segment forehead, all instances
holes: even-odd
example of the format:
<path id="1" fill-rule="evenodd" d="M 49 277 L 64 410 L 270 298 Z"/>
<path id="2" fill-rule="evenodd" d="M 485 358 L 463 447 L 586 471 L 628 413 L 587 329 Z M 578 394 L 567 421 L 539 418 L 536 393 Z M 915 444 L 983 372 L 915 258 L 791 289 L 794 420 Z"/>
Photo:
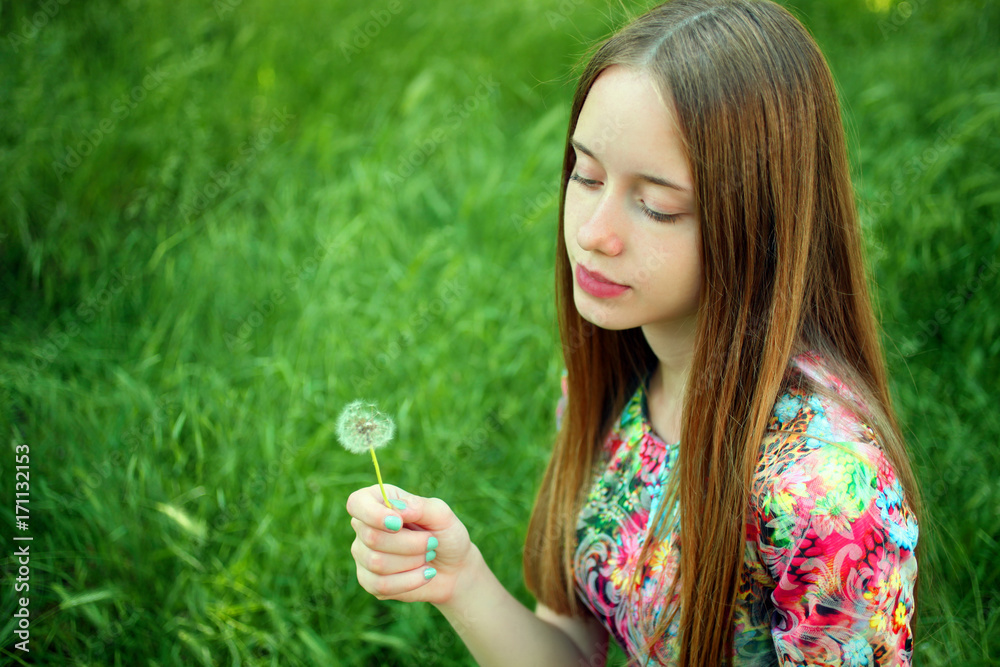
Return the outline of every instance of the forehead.
<path id="1" fill-rule="evenodd" d="M 690 187 L 690 173 L 682 139 L 673 111 L 650 76 L 641 70 L 615 65 L 603 71 L 594 82 L 587 96 L 578 119 L 573 138 L 586 146 L 605 167 L 629 173 L 653 173 Z"/>

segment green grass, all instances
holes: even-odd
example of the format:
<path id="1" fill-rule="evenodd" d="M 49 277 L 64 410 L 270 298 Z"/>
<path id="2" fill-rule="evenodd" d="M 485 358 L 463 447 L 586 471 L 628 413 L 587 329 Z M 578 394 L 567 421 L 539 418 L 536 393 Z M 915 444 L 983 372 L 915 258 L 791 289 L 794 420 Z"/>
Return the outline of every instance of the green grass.
<path id="1" fill-rule="evenodd" d="M 0 431 L 5 442 L 0 510 L 5 540 L 14 535 L 13 444 L 31 447 L 31 654 L 12 650 L 14 560 L 5 553 L 0 656 L 12 665 L 462 665 L 471 660 L 444 620 L 430 606 L 378 602 L 358 586 L 349 549 L 353 536 L 343 504 L 351 490 L 374 482 L 369 461 L 341 451 L 330 421 L 350 399 L 367 396 L 396 417 L 399 434 L 380 460 L 386 481 L 451 503 L 503 582 L 528 604 L 520 573 L 520 550 L 536 485 L 548 455 L 560 364 L 552 301 L 555 195 L 574 64 L 590 43 L 618 24 L 623 11 L 589 3 L 536 0 L 476 8 L 451 3 L 191 2 L 145 4 L 94 2 L 2 7 L 0 66 Z M 995 89 L 1000 12 L 993 2 L 935 3 L 918 0 L 873 11 L 861 2 L 801 4 L 801 14 L 826 51 L 842 93 L 897 401 L 930 509 L 922 528 L 919 665 L 989 664 L 998 651 L 1000 528 L 998 385 L 1000 316 L 997 306 L 1000 194 L 1000 93 Z"/>

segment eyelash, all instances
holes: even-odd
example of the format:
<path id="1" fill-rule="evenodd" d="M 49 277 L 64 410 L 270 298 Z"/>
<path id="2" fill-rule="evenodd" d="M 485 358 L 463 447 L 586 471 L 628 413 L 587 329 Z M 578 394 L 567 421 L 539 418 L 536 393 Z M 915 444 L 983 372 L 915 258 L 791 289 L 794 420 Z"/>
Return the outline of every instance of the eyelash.
<path id="1" fill-rule="evenodd" d="M 676 221 L 680 216 L 680 214 L 667 214 L 658 212 L 648 208 L 643 201 L 641 204 L 641 208 L 644 215 L 657 222 L 666 223 L 670 223 Z M 581 177 L 576 171 L 570 175 L 570 180 L 578 183 L 583 187 L 590 189 L 594 188 L 598 183 L 598 181 Z"/>
<path id="2" fill-rule="evenodd" d="M 571 174 L 570 179 L 571 181 L 575 181 L 579 183 L 584 187 L 591 188 L 595 186 L 599 182 L 592 179 L 586 179 L 582 177 L 576 172 Z"/>

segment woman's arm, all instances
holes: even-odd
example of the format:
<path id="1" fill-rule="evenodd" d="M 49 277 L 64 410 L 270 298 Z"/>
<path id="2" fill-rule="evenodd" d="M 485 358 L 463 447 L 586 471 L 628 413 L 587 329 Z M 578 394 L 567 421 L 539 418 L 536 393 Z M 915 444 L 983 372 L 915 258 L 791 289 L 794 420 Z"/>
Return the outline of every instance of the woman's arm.
<path id="1" fill-rule="evenodd" d="M 608 635 L 598 622 L 559 615 L 541 604 L 534 614 L 519 602 L 505 589 L 485 563 L 474 546 L 478 562 L 468 570 L 468 581 L 461 581 L 451 602 L 435 605 L 455 629 L 481 667 L 571 665 L 575 667 L 604 667 L 606 660 Z"/>
<path id="2" fill-rule="evenodd" d="M 357 535 L 351 550 L 356 562 L 359 583 L 378 598 L 406 601 L 428 601 L 435 605 L 452 625 L 481 667 L 504 666 L 562 665 L 576 667 L 605 665 L 608 633 L 595 621 L 561 616 L 542 606 L 534 614 L 513 597 L 495 577 L 476 546 L 471 543 L 466 528 L 443 501 L 414 496 L 387 484 L 388 495 L 405 505 L 404 509 L 391 510 L 383 506 L 377 485 L 357 491 L 348 498 L 347 508 Z M 403 523 L 402 529 L 394 530 L 395 525 L 390 517 L 398 517 Z M 434 551 L 433 561 L 426 560 L 430 551 Z"/>

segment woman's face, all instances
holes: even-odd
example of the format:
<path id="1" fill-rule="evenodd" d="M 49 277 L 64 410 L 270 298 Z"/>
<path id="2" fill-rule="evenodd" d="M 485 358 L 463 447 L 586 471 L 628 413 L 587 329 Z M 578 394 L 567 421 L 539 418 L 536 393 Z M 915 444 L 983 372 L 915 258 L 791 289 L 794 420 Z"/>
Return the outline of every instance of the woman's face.
<path id="1" fill-rule="evenodd" d="M 564 220 L 565 241 L 574 275 L 574 301 L 582 317 L 600 327 L 615 330 L 643 327 L 666 331 L 693 331 L 699 302 L 702 269 L 699 222 L 696 212 L 690 170 L 672 111 L 660 97 L 650 76 L 640 71 L 613 65 L 598 76 L 584 102 L 572 140 L 577 162 L 567 187 Z"/>

